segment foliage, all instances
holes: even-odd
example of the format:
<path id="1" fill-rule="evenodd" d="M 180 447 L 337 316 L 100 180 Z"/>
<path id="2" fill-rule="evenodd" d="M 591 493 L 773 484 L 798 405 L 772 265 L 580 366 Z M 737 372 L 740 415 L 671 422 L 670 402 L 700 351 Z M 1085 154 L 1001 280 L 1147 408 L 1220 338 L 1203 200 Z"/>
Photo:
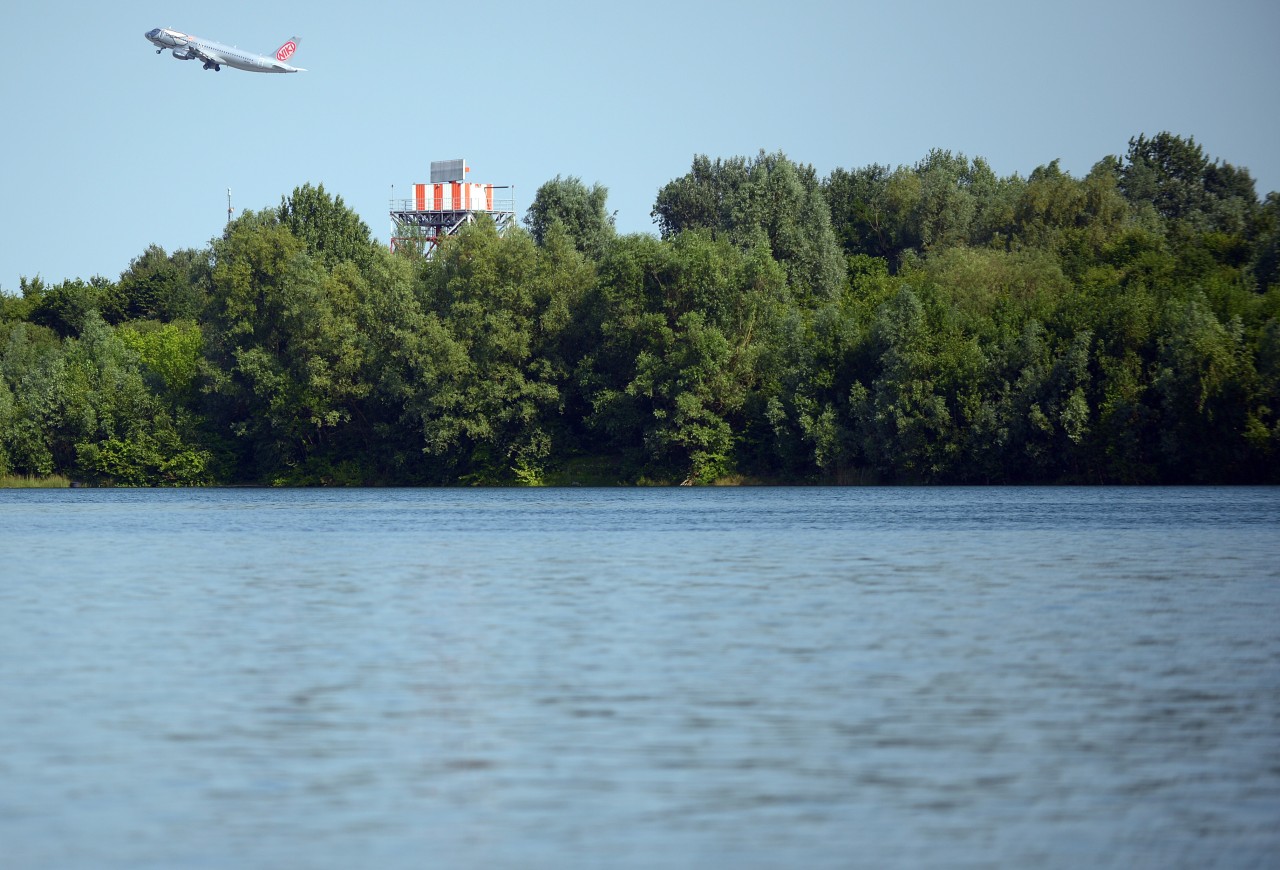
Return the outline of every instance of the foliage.
<path id="1" fill-rule="evenodd" d="M 98 275 L 87 282 L 80 280 L 68 280 L 47 288 L 38 282 L 23 288 L 31 306 L 30 313 L 27 318 L 32 323 L 48 327 L 64 338 L 78 336 L 91 314 L 97 316 L 109 304 L 112 292 L 110 283 Z"/>
<path id="2" fill-rule="evenodd" d="M 912 166 L 835 169 L 825 180 L 779 153 L 721 159 L 695 156 L 689 173 L 660 188 L 653 209 L 660 234 L 616 236 L 603 187 L 560 175 L 540 188 L 522 229 L 499 230 L 483 217 L 443 242 L 430 257 L 382 250 L 353 211 L 319 185 L 298 187 L 274 209 L 243 213 L 205 250 L 146 249 L 117 280 L 21 281 L 21 296 L 0 296 L 0 473 L 5 481 L 56 478 L 97 485 L 189 485 L 220 482 L 288 485 L 801 482 L 1043 483 L 1277 483 L 1280 479 L 1280 204 L 1274 192 L 1260 202 L 1248 171 L 1208 157 L 1193 140 L 1163 133 L 1133 138 L 1124 157 L 1104 157 L 1081 179 L 1051 161 L 1026 176 L 998 177 L 983 160 L 936 149 Z"/>
<path id="3" fill-rule="evenodd" d="M 491 220 L 468 226 L 425 265 L 419 290 L 422 330 L 411 338 L 406 385 L 412 385 L 401 397 L 407 418 L 419 428 L 424 453 L 438 462 L 438 476 L 470 483 L 537 483 L 551 447 L 547 423 L 561 402 L 554 369 L 546 364 L 543 343 L 554 340 L 555 325 L 540 316 L 551 300 L 552 288 L 545 279 L 543 256 L 528 235 L 517 230 L 500 237 Z"/>
<path id="4" fill-rule="evenodd" d="M 222 239 L 215 243 L 209 323 L 211 336 L 206 352 L 206 388 L 215 416 L 223 420 L 237 441 L 234 461 L 240 475 L 265 476 L 306 465 L 318 453 L 331 448 L 369 390 L 362 371 L 366 343 L 357 326 L 356 313 L 365 291 L 364 277 L 350 260 L 337 261 L 330 269 L 271 212 L 244 215 L 229 225 Z"/>
<path id="5" fill-rule="evenodd" d="M 671 239 L 688 230 L 706 229 L 747 249 L 766 242 L 773 257 L 785 266 L 794 289 L 804 294 L 831 297 L 838 293 L 845 276 L 845 266 L 832 228 L 830 211 L 811 166 L 798 166 L 780 153 L 769 154 L 761 151 L 755 159 L 735 158 L 711 162 L 704 154 L 695 157 L 690 173 L 667 184 L 659 191 L 653 213 L 664 239 Z"/>
<path id="6" fill-rule="evenodd" d="M 607 188 L 597 184 L 587 188 L 578 177 L 562 178 L 558 175 L 540 187 L 526 213 L 525 223 L 539 247 L 544 244 L 553 225 L 559 224 L 568 235 L 579 252 L 591 258 L 599 258 L 615 235 L 615 216 L 606 210 Z"/>
<path id="7" fill-rule="evenodd" d="M 144 370 L 153 380 L 153 391 L 169 398 L 177 405 L 189 404 L 195 397 L 195 386 L 203 350 L 203 336 L 199 325 L 191 321 L 177 321 L 165 323 L 148 320 L 135 320 L 122 325 L 117 331 L 117 335 L 127 348 L 135 354 Z"/>
<path id="8" fill-rule="evenodd" d="M 206 304 L 209 266 L 208 254 L 191 250 L 178 251 L 170 257 L 159 246 L 153 245 L 132 261 L 115 286 L 103 315 L 109 322 L 116 323 L 133 320 L 155 320 L 165 322 L 176 320 L 199 320 Z"/>
<path id="9" fill-rule="evenodd" d="M 324 268 L 331 269 L 343 262 L 351 262 L 359 269 L 368 269 L 378 247 L 372 240 L 368 226 L 345 205 L 341 197 L 330 197 L 322 185 L 314 186 L 305 183 L 282 201 L 276 212 L 277 222 L 298 239 Z"/>

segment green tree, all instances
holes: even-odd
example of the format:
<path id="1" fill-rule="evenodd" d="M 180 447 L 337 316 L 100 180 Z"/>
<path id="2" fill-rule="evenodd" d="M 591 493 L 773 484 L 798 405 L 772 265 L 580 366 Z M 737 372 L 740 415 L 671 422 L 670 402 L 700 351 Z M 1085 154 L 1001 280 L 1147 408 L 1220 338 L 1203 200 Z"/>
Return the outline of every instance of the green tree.
<path id="1" fill-rule="evenodd" d="M 757 429 L 756 465 L 761 473 L 792 480 L 819 479 L 835 482 L 847 481 L 855 453 L 849 417 L 849 388 L 859 368 L 857 357 L 866 340 L 853 299 L 847 295 L 813 310 L 790 305 L 776 320 L 762 348 L 758 369 L 762 382 L 756 398 L 760 424 Z"/>
<path id="2" fill-rule="evenodd" d="M 871 341 L 879 350 L 878 371 L 869 386 L 856 380 L 850 389 L 850 403 L 859 433 L 859 457 L 889 479 L 929 482 L 945 481 L 954 460 L 954 423 L 941 382 L 940 340 L 917 293 L 905 286 L 895 298 L 882 307 L 873 323 Z"/>
<path id="3" fill-rule="evenodd" d="M 0 440 L 11 472 L 33 475 L 49 475 L 60 468 L 54 454 L 53 433 L 59 419 L 60 387 L 65 365 L 61 344 L 54 333 L 46 327 L 19 322 L 0 332 L 4 339 L 3 354 L 0 358 L 0 371 L 10 398 L 6 424 L 0 428 Z"/>
<path id="4" fill-rule="evenodd" d="M 541 353 L 554 342 L 562 321 L 549 311 L 559 305 L 549 295 L 560 283 L 528 233 L 516 230 L 499 235 L 492 221 L 483 218 L 450 238 L 424 266 L 421 287 L 422 319 L 404 354 L 407 371 L 401 380 L 405 416 L 419 428 L 422 449 L 435 466 L 434 476 L 439 482 L 539 484 L 552 449 L 551 433 L 562 402 L 558 372 Z M 566 239 L 560 235 L 554 256 L 561 256 Z"/>
<path id="5" fill-rule="evenodd" d="M 1127 156 L 1103 158 L 1080 180 L 1053 161 L 1024 178 L 998 178 L 984 161 L 937 149 L 913 166 L 836 170 L 824 181 L 779 153 L 715 161 L 703 156 L 659 192 L 654 211 L 662 236 L 615 236 L 602 188 L 560 176 L 543 186 L 521 229 L 502 235 L 485 219 L 443 243 L 431 259 L 390 253 L 373 241 L 360 219 L 321 187 L 300 186 L 275 209 L 242 214 L 207 251 L 146 249 L 115 282 L 21 280 L 21 296 L 0 296 L 0 471 L 67 475 L 104 484 L 181 484 L 215 480 L 311 484 L 392 483 L 536 483 L 570 456 L 615 463 L 617 480 L 703 483 L 735 475 L 796 481 L 1025 482 L 1280 482 L 1280 212 L 1275 193 L 1259 204 L 1248 171 L 1206 156 L 1194 141 L 1165 134 L 1132 139 Z"/>
<path id="6" fill-rule="evenodd" d="M 156 321 L 132 321 L 117 328 L 117 337 L 137 357 L 143 368 L 154 380 L 156 393 L 168 396 L 175 406 L 185 406 L 193 404 L 196 398 L 196 382 L 203 353 L 203 336 L 199 325 L 191 321 L 178 321 L 163 323 Z"/>
<path id="7" fill-rule="evenodd" d="M 38 277 L 32 278 L 21 276 L 20 281 L 19 295 L 15 296 L 0 291 L 0 322 L 8 322 L 29 321 L 31 312 L 40 301 L 47 289 L 42 279 Z"/>
<path id="8" fill-rule="evenodd" d="M 606 246 L 615 237 L 615 215 L 607 211 L 607 189 L 598 183 L 588 187 L 576 176 L 564 177 L 558 176 L 540 186 L 523 219 L 537 245 L 543 245 L 552 226 L 556 224 L 561 225 L 576 248 L 592 260 L 597 260 L 602 256 Z"/>
<path id="9" fill-rule="evenodd" d="M 726 237 L 745 250 L 763 242 L 768 244 L 772 257 L 785 267 L 794 293 L 831 299 L 841 291 L 845 277 L 845 264 L 831 224 L 830 211 L 812 167 L 795 165 L 780 152 L 768 154 L 762 151 L 753 161 L 742 158 L 713 162 L 703 155 L 695 156 L 690 173 L 667 184 L 659 191 L 653 212 L 663 238 L 669 239 L 689 230 L 706 229 Z"/>
<path id="10" fill-rule="evenodd" d="M 726 160 L 718 159 L 713 163 L 707 155 L 695 155 L 689 173 L 668 183 L 659 191 L 651 214 L 657 223 L 662 238 L 672 238 L 687 230 L 701 229 L 728 230 L 736 227 L 738 202 L 741 189 L 749 183 L 750 165 L 745 158 L 737 157 Z"/>
<path id="11" fill-rule="evenodd" d="M 830 210 L 833 232 L 848 255 L 867 255 L 884 258 L 887 262 L 894 262 L 901 249 L 896 243 L 898 225 L 889 211 L 886 194 L 890 172 L 888 167 L 876 164 L 855 170 L 837 168 L 823 182 L 822 189 Z"/>
<path id="12" fill-rule="evenodd" d="M 43 409 L 41 424 L 50 462 L 45 468 L 32 469 L 37 473 L 56 471 L 99 484 L 136 486 L 197 484 L 209 482 L 208 453 L 182 438 L 169 414 L 146 385 L 136 357 L 109 326 L 93 311 L 85 318 L 80 336 L 66 341 L 64 350 L 50 374 L 55 401 Z"/>
<path id="13" fill-rule="evenodd" d="M 1202 296 L 1184 301 L 1170 301 L 1165 308 L 1160 340 L 1159 366 L 1153 385 L 1161 410 L 1160 449 L 1167 479 L 1200 482 L 1229 480 L 1253 482 L 1247 435 L 1256 374 L 1244 344 L 1242 323 L 1237 319 L 1225 325 L 1218 321 Z"/>
<path id="14" fill-rule="evenodd" d="M 1189 218 L 1202 210 L 1208 202 L 1203 179 L 1210 162 L 1194 139 L 1184 139 L 1167 132 L 1163 132 L 1151 138 L 1142 135 L 1130 139 L 1128 152 L 1120 170 L 1122 192 L 1131 202 L 1150 204 L 1160 216 L 1169 221 Z"/>
<path id="15" fill-rule="evenodd" d="M 1007 355 L 1000 416 L 1008 449 L 1004 459 L 1009 479 L 1042 482 L 1059 482 L 1077 477 L 1082 473 L 1085 445 L 1095 418 L 1090 403 L 1091 385 L 1092 333 L 1083 330 L 1057 349 L 1042 325 L 1034 318 L 1026 321 L 1021 336 Z"/>
<path id="16" fill-rule="evenodd" d="M 28 317 L 30 322 L 50 328 L 65 338 L 79 335 L 88 316 L 92 313 L 100 313 L 114 296 L 114 288 L 108 280 L 97 275 L 88 282 L 77 279 L 64 281 L 49 288 L 37 281 L 25 287 L 31 306 Z"/>
<path id="17" fill-rule="evenodd" d="M 631 476 L 661 481 L 707 483 L 738 468 L 746 417 L 746 405 L 754 384 L 761 343 L 785 298 L 785 276 L 763 243 L 748 251 L 705 232 L 687 232 L 667 242 L 639 236 L 621 238 L 601 267 L 604 313 L 596 348 L 579 369 L 578 380 L 592 408 L 588 421 L 604 450 L 620 454 Z"/>
<path id="18" fill-rule="evenodd" d="M 1252 270 L 1260 289 L 1280 287 L 1280 194 L 1273 192 L 1268 194 L 1260 210 L 1256 230 L 1258 237 L 1251 264 Z"/>
<path id="19" fill-rule="evenodd" d="M 0 475 L 10 474 L 11 462 L 9 454 L 9 435 L 16 421 L 15 402 L 10 388 L 4 379 L 0 377 Z"/>
<path id="20" fill-rule="evenodd" d="M 1034 248 L 1055 253 L 1063 251 L 1072 230 L 1083 225 L 1086 219 L 1087 192 L 1084 185 L 1060 169 L 1059 162 L 1056 158 L 1052 163 L 1035 168 L 1023 188 L 1014 209 L 1012 233 L 1016 246 Z"/>
<path id="21" fill-rule="evenodd" d="M 1005 241 L 1024 182 L 1017 178 L 999 179 L 982 158 L 968 159 L 936 148 L 912 168 L 900 167 L 892 172 L 885 166 L 875 165 L 852 171 L 837 168 L 823 183 L 823 192 L 830 206 L 832 224 L 847 254 L 867 254 L 885 259 L 895 271 L 903 264 L 905 255 L 969 244 L 981 245 Z"/>
<path id="22" fill-rule="evenodd" d="M 1067 296 L 1071 285 L 1056 258 L 1043 251 L 1009 251 L 986 248 L 970 248 L 961 246 L 942 250 L 929 257 L 920 271 L 931 280 L 959 328 L 993 342 L 1015 335 L 1030 318 L 1045 322 L 1062 299 Z"/>
<path id="23" fill-rule="evenodd" d="M 195 320 L 201 316 L 207 299 L 206 290 L 209 272 L 208 253 L 188 249 L 179 251 L 170 256 L 159 246 L 151 245 L 122 273 L 105 316 L 116 323 L 131 320 Z"/>
<path id="24" fill-rule="evenodd" d="M 948 151 L 934 149 L 914 169 L 920 181 L 920 195 L 914 210 L 913 219 L 921 250 L 928 251 L 967 243 L 971 235 L 978 205 L 972 190 L 974 168 L 963 155 L 954 155 Z"/>
<path id="25" fill-rule="evenodd" d="M 365 286 L 361 275 L 352 261 L 339 261 L 329 272 L 273 213 L 246 214 L 229 225 L 223 238 L 215 243 L 210 332 L 206 335 L 206 376 L 213 403 L 213 419 L 234 436 L 238 476 L 284 482 L 322 482 L 328 472 L 325 456 L 344 441 L 340 432 L 369 388 L 363 377 L 364 342 L 355 317 Z"/>
<path id="26" fill-rule="evenodd" d="M 372 239 L 369 228 L 358 215 L 344 204 L 341 196 L 329 196 L 322 184 L 315 187 L 308 183 L 294 189 L 288 197 L 284 197 L 276 211 L 276 220 L 300 241 L 326 272 L 345 262 L 351 262 L 360 270 L 368 269 L 378 247 Z"/>
<path id="27" fill-rule="evenodd" d="M 1252 222 L 1257 217 L 1258 203 L 1254 183 L 1247 170 L 1209 158 L 1193 139 L 1162 132 L 1150 138 L 1143 135 L 1130 139 L 1127 155 L 1119 170 L 1121 190 L 1130 202 L 1151 207 L 1164 221 L 1173 226 L 1184 224 L 1192 230 L 1201 232 L 1214 230 L 1236 235 L 1246 235 Z"/>
<path id="28" fill-rule="evenodd" d="M 371 389 L 362 411 L 353 418 L 353 435 L 363 442 L 356 452 L 363 466 L 365 481 L 418 485 L 442 482 L 440 474 L 433 474 L 424 451 L 420 421 L 414 418 L 410 406 L 424 387 L 420 371 L 432 335 L 419 286 L 420 273 L 427 261 L 398 251 L 394 254 L 380 252 L 364 275 L 367 284 L 362 304 L 357 307 L 357 327 L 368 342 L 364 379 Z"/>

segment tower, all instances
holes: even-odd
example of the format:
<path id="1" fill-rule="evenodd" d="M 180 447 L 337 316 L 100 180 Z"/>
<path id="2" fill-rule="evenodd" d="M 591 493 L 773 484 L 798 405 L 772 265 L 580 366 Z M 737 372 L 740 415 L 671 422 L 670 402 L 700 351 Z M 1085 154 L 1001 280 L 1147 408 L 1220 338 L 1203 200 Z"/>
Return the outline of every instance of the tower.
<path id="1" fill-rule="evenodd" d="M 457 232 L 463 225 L 473 222 L 478 213 L 489 214 L 501 232 L 514 222 L 514 187 L 467 182 L 466 175 L 470 170 L 463 159 L 431 161 L 431 183 L 414 183 L 412 199 L 391 200 L 390 217 L 392 223 L 391 250 L 408 243 L 420 245 L 428 258 L 444 238 Z"/>

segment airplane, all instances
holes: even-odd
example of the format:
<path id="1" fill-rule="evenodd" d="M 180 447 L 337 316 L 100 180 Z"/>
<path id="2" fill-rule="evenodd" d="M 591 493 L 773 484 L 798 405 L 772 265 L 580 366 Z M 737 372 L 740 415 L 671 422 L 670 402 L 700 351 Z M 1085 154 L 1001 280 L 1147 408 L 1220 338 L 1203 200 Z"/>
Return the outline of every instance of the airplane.
<path id="1" fill-rule="evenodd" d="M 243 71 L 266 73 L 291 73 L 307 71 L 286 63 L 296 50 L 298 41 L 296 37 L 286 42 L 271 56 L 252 54 L 233 47 L 203 39 L 168 28 L 156 28 L 144 33 L 145 38 L 157 47 L 156 53 L 160 54 L 166 49 L 171 49 L 173 57 L 180 60 L 201 60 L 205 70 L 219 71 L 224 64 Z"/>

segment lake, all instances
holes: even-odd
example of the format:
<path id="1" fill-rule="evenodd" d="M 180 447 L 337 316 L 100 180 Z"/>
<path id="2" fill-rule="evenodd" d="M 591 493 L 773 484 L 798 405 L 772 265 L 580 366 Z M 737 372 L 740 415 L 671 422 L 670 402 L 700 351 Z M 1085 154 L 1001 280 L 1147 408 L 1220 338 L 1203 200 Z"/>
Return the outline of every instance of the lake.
<path id="1" fill-rule="evenodd" d="M 0 862 L 6 868 L 689 868 L 1274 866 L 1280 851 L 1280 488 L 678 488 L 672 489 L 281 490 L 277 489 L 0 491 Z"/>

